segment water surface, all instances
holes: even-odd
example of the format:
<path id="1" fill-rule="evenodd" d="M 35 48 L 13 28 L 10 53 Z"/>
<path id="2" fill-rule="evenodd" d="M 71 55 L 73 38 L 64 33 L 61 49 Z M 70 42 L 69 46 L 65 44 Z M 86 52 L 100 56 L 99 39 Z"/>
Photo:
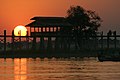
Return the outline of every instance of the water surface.
<path id="1" fill-rule="evenodd" d="M 80 60 L 82 59 L 78 59 L 70 58 L 72 59 L 62 58 L 57 59 L 55 58 L 50 59 L 46 58 L 42 59 L 38 58 L 36 59 L 28 58 L 24 58 L 18 59 L 20 58 L 10 59 L 11 58 L 3 59 L 1 57 L 0 62 L 0 80 L 108 80 L 106 79 L 113 80 L 120 80 L 120 62 L 100 62 L 96 60 L 98 59 L 86 59 Z"/>

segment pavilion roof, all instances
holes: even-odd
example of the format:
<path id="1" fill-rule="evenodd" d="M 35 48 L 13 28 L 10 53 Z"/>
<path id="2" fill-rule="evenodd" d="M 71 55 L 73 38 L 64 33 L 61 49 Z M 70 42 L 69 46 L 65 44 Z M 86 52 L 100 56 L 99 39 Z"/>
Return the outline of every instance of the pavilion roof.
<path id="1" fill-rule="evenodd" d="M 26 25 L 26 27 L 72 27 L 73 25 L 69 23 L 68 23 L 64 17 L 34 17 L 30 19 L 32 20 L 36 20 Z"/>

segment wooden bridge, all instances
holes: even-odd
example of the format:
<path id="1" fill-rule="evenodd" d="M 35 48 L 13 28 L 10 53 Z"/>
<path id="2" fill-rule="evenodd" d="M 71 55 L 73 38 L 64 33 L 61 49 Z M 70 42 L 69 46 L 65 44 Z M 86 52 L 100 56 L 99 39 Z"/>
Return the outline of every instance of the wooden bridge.
<path id="1" fill-rule="evenodd" d="M 64 17 L 35 17 L 30 20 L 34 20 L 33 22 L 25 26 L 28 27 L 30 29 L 26 36 L 16 36 L 14 35 L 14 31 L 12 31 L 12 35 L 8 35 L 6 34 L 6 30 L 4 30 L 4 34 L 2 35 L 0 35 L 0 46 L 2 46 L 0 50 L 0 54 L 7 53 L 12 53 L 16 51 L 16 54 L 18 50 L 20 52 L 31 53 L 35 52 L 39 53 L 41 52 L 56 53 L 53 55 L 55 55 L 60 52 L 61 53 L 65 52 L 66 53 L 68 52 L 69 54 L 67 55 L 71 55 L 75 53 L 74 52 L 78 53 L 85 52 L 86 55 L 90 53 L 87 52 L 96 52 L 103 50 L 108 50 L 112 49 L 113 51 L 116 50 L 120 52 L 119 50 L 120 46 L 120 40 L 119 42 L 120 35 L 117 35 L 115 31 L 113 32 L 109 31 L 107 35 L 103 35 L 103 32 L 96 36 L 92 36 L 90 37 L 95 37 L 95 39 L 85 39 L 81 40 L 81 42 L 82 46 L 78 50 L 76 47 L 76 41 L 71 40 L 72 37 L 74 37 L 70 35 L 69 31 L 64 33 L 64 29 L 68 30 L 72 28 L 73 26 L 73 25 L 67 22 Z M 83 38 L 85 37 L 87 36 L 83 36 Z M 10 39 L 9 40 L 9 41 L 6 40 Z M 65 55 L 66 54 L 62 55 L 65 56 Z M 23 55 L 25 55 L 24 53 Z M 78 56 L 77 54 L 76 56 Z"/>

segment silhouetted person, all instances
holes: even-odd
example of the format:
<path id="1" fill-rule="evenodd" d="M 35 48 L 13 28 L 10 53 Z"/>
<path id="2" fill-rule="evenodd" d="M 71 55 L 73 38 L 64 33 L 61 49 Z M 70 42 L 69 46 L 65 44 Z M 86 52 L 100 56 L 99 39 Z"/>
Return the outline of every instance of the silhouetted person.
<path id="1" fill-rule="evenodd" d="M 110 36 L 112 35 L 112 31 L 110 29 L 108 33 L 106 34 Z"/>
<path id="2" fill-rule="evenodd" d="M 116 35 L 116 31 L 114 31 L 113 33 L 114 37 Z"/>

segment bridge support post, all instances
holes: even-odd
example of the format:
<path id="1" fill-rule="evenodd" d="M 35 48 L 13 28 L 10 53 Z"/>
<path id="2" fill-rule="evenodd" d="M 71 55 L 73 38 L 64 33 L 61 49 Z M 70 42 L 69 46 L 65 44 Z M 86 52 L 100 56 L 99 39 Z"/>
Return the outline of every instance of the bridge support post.
<path id="1" fill-rule="evenodd" d="M 14 45 L 15 47 L 14 40 L 14 29 L 12 32 L 12 51 L 14 51 Z"/>
<path id="2" fill-rule="evenodd" d="M 6 30 L 4 30 L 4 52 L 6 52 Z"/>
<path id="3" fill-rule="evenodd" d="M 109 44 L 111 34 L 112 36 L 112 31 L 110 29 L 109 32 L 107 34 L 107 47 L 109 50 Z"/>
<path id="4" fill-rule="evenodd" d="M 58 51 L 59 49 L 59 44 L 58 40 L 59 42 L 58 37 L 56 37 L 55 42 L 55 49 L 54 47 L 55 51 Z"/>
<path id="5" fill-rule="evenodd" d="M 32 49 L 34 49 L 35 51 L 36 47 L 36 36 L 33 37 L 33 42 Z"/>
<path id="6" fill-rule="evenodd" d="M 40 50 L 44 50 L 44 37 L 40 37 Z"/>
<path id="7" fill-rule="evenodd" d="M 28 32 L 27 30 L 26 42 L 27 42 L 26 49 L 29 49 L 29 39 Z"/>
<path id="8" fill-rule="evenodd" d="M 116 31 L 113 32 L 114 38 L 114 48 L 116 49 L 117 48 L 116 43 L 117 45 L 116 40 L 117 40 L 116 35 Z"/>
<path id="9" fill-rule="evenodd" d="M 103 31 L 101 34 L 101 49 L 103 49 Z"/>
<path id="10" fill-rule="evenodd" d="M 51 38 L 52 37 L 48 37 L 48 42 L 47 47 L 48 51 L 51 51 L 52 49 Z"/>

